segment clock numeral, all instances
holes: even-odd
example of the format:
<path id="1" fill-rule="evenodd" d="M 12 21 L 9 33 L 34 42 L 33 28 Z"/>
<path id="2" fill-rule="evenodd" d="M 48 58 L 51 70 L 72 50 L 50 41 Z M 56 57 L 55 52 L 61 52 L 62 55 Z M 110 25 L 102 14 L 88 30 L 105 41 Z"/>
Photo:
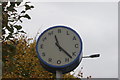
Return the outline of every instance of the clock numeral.
<path id="1" fill-rule="evenodd" d="M 70 35 L 68 31 L 66 31 L 66 35 Z"/>
<path id="2" fill-rule="evenodd" d="M 44 52 L 43 51 L 42 55 L 44 58 L 46 56 Z"/>
<path id="3" fill-rule="evenodd" d="M 75 53 L 77 52 L 74 52 L 73 51 L 72 56 L 76 56 L 76 54 Z"/>
<path id="4" fill-rule="evenodd" d="M 65 62 L 69 62 L 69 58 L 65 58 Z"/>
<path id="5" fill-rule="evenodd" d="M 44 41 L 48 39 L 46 38 L 45 36 L 42 40 Z"/>
<path id="6" fill-rule="evenodd" d="M 76 37 L 74 35 L 73 40 L 76 40 Z"/>
<path id="7" fill-rule="evenodd" d="M 50 58 L 49 57 L 48 62 L 52 62 L 52 58 Z"/>
<path id="8" fill-rule="evenodd" d="M 49 34 L 47 35 L 51 35 L 49 36 L 53 35 L 53 31 L 47 33 Z"/>
<path id="9" fill-rule="evenodd" d="M 58 59 L 57 64 L 61 64 L 61 60 L 59 60 Z"/>
<path id="10" fill-rule="evenodd" d="M 79 48 L 79 45 L 77 44 L 75 44 L 75 48 Z"/>
<path id="11" fill-rule="evenodd" d="M 61 29 L 58 29 L 58 33 L 61 33 Z"/>
<path id="12" fill-rule="evenodd" d="M 41 43 L 40 48 L 43 49 L 43 44 L 42 45 Z"/>

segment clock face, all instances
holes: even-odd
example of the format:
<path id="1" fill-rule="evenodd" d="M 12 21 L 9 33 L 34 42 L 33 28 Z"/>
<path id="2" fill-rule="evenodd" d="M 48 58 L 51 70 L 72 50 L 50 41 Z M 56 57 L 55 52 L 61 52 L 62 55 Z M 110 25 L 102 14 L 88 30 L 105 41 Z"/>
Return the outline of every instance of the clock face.
<path id="1" fill-rule="evenodd" d="M 79 36 L 75 31 L 70 28 L 66 27 L 54 27 L 50 28 L 44 31 L 38 39 L 37 44 L 37 49 L 38 55 L 39 55 L 41 60 L 50 65 L 59 66 L 63 66 L 69 64 L 75 60 L 79 55 L 82 49 L 82 45 L 81 40 Z"/>

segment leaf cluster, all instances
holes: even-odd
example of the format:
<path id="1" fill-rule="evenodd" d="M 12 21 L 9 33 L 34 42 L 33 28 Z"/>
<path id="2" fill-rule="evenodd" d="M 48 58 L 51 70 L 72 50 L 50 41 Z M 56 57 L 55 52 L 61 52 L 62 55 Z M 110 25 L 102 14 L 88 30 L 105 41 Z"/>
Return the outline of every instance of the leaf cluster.
<path id="1" fill-rule="evenodd" d="M 19 36 L 19 38 L 15 39 L 13 39 L 14 43 L 10 41 L 3 42 L 3 64 L 4 62 L 3 69 L 3 78 L 53 78 L 53 77 L 52 73 L 48 72 L 49 71 L 44 70 L 40 64 L 39 60 L 37 56 L 35 48 L 36 42 L 31 40 L 33 39 L 31 38 L 28 39 L 26 36 L 21 35 L 23 36 Z"/>
<path id="2" fill-rule="evenodd" d="M 19 35 L 18 38 L 14 38 L 13 41 L 7 41 L 2 43 L 2 47 L 3 47 L 2 49 L 3 53 L 2 57 L 3 61 L 3 78 L 21 78 L 25 79 L 32 78 L 48 78 L 52 80 L 54 78 L 55 80 L 55 74 L 53 74 L 47 71 L 43 68 L 42 67 L 40 64 L 39 59 L 38 59 L 35 47 L 36 45 L 36 41 L 33 40 L 33 38 L 27 38 L 27 36 L 23 35 Z M 64 80 L 67 80 L 71 78 L 76 78 L 74 77 L 68 73 L 68 74 L 63 75 Z"/>
<path id="3" fill-rule="evenodd" d="M 30 6 L 30 2 L 25 2 L 23 5 L 22 2 L 2 2 L 2 34 L 1 38 L 3 41 L 12 39 L 16 36 L 13 36 L 20 33 L 26 33 L 22 30 L 22 26 L 19 24 L 17 23 L 22 23 L 24 18 L 28 19 L 32 19 L 31 18 L 29 15 L 28 13 L 27 15 L 27 11 L 32 9 L 33 8 L 35 7 L 31 5 Z M 21 10 L 19 9 L 22 8 Z"/>

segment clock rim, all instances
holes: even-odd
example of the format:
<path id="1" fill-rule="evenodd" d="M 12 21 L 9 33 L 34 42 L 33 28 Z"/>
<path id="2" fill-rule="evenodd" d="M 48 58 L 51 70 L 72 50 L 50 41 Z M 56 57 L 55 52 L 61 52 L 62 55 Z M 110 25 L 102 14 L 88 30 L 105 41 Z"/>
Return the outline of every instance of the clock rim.
<path id="1" fill-rule="evenodd" d="M 80 56 L 83 56 L 81 55 L 82 53 L 83 45 L 82 40 L 80 36 L 76 31 L 69 27 L 65 26 L 64 26 L 58 25 L 60 26 L 54 26 L 47 29 L 42 32 L 38 38 L 36 44 L 36 50 L 39 60 L 46 65 L 53 68 L 63 68 L 69 66 L 73 64 L 78 60 L 79 60 Z M 59 66 L 54 65 L 50 64 L 43 60 L 39 54 L 40 54 L 38 51 L 38 46 L 37 48 L 38 44 L 38 43 L 42 35 L 49 30 L 55 28 L 60 28 L 58 27 L 66 28 L 74 32 L 78 37 L 80 41 L 81 46 L 79 47 L 81 47 L 79 53 L 78 52 L 79 55 L 71 62 L 67 64 Z"/>

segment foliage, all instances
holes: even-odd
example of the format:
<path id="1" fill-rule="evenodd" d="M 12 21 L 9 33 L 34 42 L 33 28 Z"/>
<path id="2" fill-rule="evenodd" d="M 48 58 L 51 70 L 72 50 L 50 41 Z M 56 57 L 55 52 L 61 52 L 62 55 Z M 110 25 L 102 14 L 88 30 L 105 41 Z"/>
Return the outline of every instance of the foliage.
<path id="1" fill-rule="evenodd" d="M 71 79 L 78 80 L 82 80 L 79 78 L 77 78 L 70 74 L 70 73 L 68 73 L 64 75 L 63 74 L 63 78 L 66 80 L 71 80 L 69 79 L 73 80 Z"/>
<path id="2" fill-rule="evenodd" d="M 18 23 L 20 23 L 24 22 L 22 20 L 23 18 L 30 19 L 32 18 L 28 15 L 30 14 L 27 14 L 27 11 L 32 9 L 33 8 L 35 7 L 31 5 L 30 6 L 30 2 L 25 2 L 23 5 L 22 2 L 2 2 L 2 34 L 1 38 L 3 41 L 13 39 L 15 34 L 22 33 L 26 33 L 22 30 L 22 26 L 16 23 L 20 22 Z M 22 10 L 21 11 L 17 9 L 21 8 L 22 6 Z"/>
<path id="3" fill-rule="evenodd" d="M 3 52 L 7 54 L 5 54 L 3 55 L 3 59 L 4 63 L 3 68 L 3 78 L 55 78 L 55 74 L 53 74 L 43 69 L 41 65 L 40 64 L 39 60 L 37 56 L 35 48 L 36 42 L 37 41 L 33 41 L 32 38 L 27 38 L 26 36 L 22 35 L 21 36 L 17 37 L 19 38 L 13 39 L 14 42 L 9 41 L 3 42 Z M 69 74 L 64 75 L 65 80 L 67 80 L 69 78 L 76 78 L 74 77 L 68 73 Z"/>
<path id="4" fill-rule="evenodd" d="M 3 48 L 3 52 L 6 52 L 10 54 L 6 55 L 3 55 L 4 60 L 5 58 L 4 63 L 3 74 L 3 78 L 40 78 L 49 77 L 47 76 L 51 77 L 53 76 L 49 76 L 53 73 L 50 73 L 44 70 L 43 69 L 40 65 L 39 61 L 36 54 L 35 47 L 35 40 L 33 43 L 29 43 L 30 41 L 30 39 L 28 39 L 24 36 L 20 36 L 20 38 L 16 40 L 14 38 L 14 42 L 17 44 L 14 44 L 11 42 L 10 41 L 6 42 L 3 43 L 3 47 L 4 46 L 7 48 Z M 17 47 L 16 48 L 15 47 L 13 51 L 13 46 Z M 11 57 L 11 54 L 15 54 L 13 55 Z"/>
<path id="5" fill-rule="evenodd" d="M 23 5 L 22 2 L 2 2 L 2 18 L 0 15 L 0 20 L 2 23 L 2 35 L 0 35 L 0 36 L 2 40 L 2 54 L 3 68 L 3 72 L 2 77 L 5 78 L 55 78 L 55 74 L 53 74 L 43 69 L 38 59 L 35 48 L 36 42 L 37 41 L 34 41 L 30 38 L 25 37 L 27 36 L 21 35 L 17 35 L 20 33 L 26 33 L 22 30 L 22 26 L 19 24 L 17 23 L 21 23 L 23 22 L 22 19 L 24 18 L 31 19 L 31 18 L 27 13 L 27 11 L 35 7 L 29 4 L 31 2 L 25 2 Z M 65 75 L 64 74 L 64 78 L 72 78 L 74 77 L 69 74 Z M 17 9 L 21 8 L 22 6 L 22 10 L 20 11 Z"/>
<path id="6" fill-rule="evenodd" d="M 23 2 L 3 2 L 2 5 L 2 17 L 0 15 L 0 23 L 2 18 L 2 36 L 1 34 L 0 37 L 3 41 L 2 42 L 2 53 L 3 69 L 2 73 L 3 71 L 2 77 L 5 78 L 21 78 L 25 79 L 32 78 L 55 78 L 55 74 L 53 74 L 43 69 L 41 65 L 40 64 L 39 60 L 37 56 L 35 48 L 36 42 L 32 38 L 28 38 L 24 35 L 17 35 L 20 33 L 26 33 L 22 30 L 22 26 L 17 22 L 21 23 L 23 22 L 22 19 L 24 18 L 31 19 L 31 18 L 27 13 L 27 11 L 35 7 L 29 4 L 31 2 L 27 2 L 23 4 L 21 3 Z M 69 78 L 75 78 L 74 76 L 70 75 L 70 73 L 63 75 L 63 77 L 65 80 L 69 80 Z M 18 8 L 23 7 L 23 11 L 22 9 L 19 13 Z M 78 79 L 77 77 L 76 80 Z"/>

